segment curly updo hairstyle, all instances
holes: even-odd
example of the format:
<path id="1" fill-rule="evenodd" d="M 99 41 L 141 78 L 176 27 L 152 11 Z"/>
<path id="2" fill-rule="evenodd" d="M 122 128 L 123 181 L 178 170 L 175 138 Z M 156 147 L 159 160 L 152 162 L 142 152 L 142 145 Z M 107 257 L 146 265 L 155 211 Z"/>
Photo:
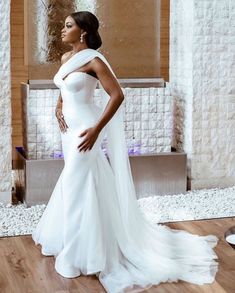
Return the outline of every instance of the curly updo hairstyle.
<path id="1" fill-rule="evenodd" d="M 78 11 L 80 12 L 75 12 L 69 15 L 74 19 L 74 20 L 79 27 L 81 29 L 85 30 L 87 33 L 84 37 L 89 48 L 91 48 L 96 50 L 97 49 L 102 45 L 102 41 L 100 35 L 98 31 L 99 26 L 99 22 L 96 16 L 90 12 L 88 11 Z"/>

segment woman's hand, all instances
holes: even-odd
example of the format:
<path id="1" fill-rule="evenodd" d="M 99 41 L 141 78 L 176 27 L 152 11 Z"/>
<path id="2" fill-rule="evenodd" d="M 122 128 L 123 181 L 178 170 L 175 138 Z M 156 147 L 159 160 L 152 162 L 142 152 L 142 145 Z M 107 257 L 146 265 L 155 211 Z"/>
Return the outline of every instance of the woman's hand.
<path id="1" fill-rule="evenodd" d="M 68 127 L 64 119 L 64 114 L 63 116 L 62 109 L 58 107 L 57 106 L 55 114 L 58 121 L 61 132 L 66 132 Z"/>
<path id="2" fill-rule="evenodd" d="M 91 150 L 95 142 L 96 141 L 99 134 L 99 130 L 95 127 L 91 127 L 83 131 L 79 136 L 80 137 L 84 137 L 82 136 L 86 135 L 84 140 L 78 145 L 79 152 L 83 151 L 85 152 L 87 150 Z"/>

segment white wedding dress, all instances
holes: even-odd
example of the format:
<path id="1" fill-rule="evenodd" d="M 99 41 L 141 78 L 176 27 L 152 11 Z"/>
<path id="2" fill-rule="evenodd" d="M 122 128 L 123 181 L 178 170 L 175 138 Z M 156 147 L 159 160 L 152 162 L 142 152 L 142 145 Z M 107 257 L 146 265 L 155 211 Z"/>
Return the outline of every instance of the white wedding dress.
<path id="1" fill-rule="evenodd" d="M 45 210 L 37 226 L 31 235 L 36 245 L 41 244 L 42 254 L 55 256 L 55 271 L 68 279 L 82 275 L 96 274 L 104 288 L 108 293 L 133 292 L 139 292 L 163 282 L 176 282 L 180 280 L 200 285 L 213 282 L 218 268 L 217 256 L 213 249 L 218 242 L 218 238 L 213 235 L 202 236 L 191 234 L 182 230 L 171 229 L 161 224 L 154 226 L 145 219 L 139 209 L 134 193 L 127 152 L 120 143 L 123 134 L 120 130 L 120 120 L 117 115 L 111 119 L 116 125 L 107 124 L 100 134 L 92 149 L 84 153 L 79 151 L 77 147 L 84 137 L 79 137 L 80 133 L 87 128 L 94 126 L 104 109 L 95 105 L 93 101 L 93 94 L 98 82 L 96 78 L 84 72 L 74 71 L 97 56 L 101 59 L 111 68 L 104 56 L 96 50 L 90 49 L 85 49 L 77 53 L 61 66 L 54 78 L 55 84 L 60 88 L 63 101 L 63 112 L 66 123 L 69 127 L 66 132 L 61 134 L 65 165 L 59 178 Z M 110 162 L 101 148 L 102 139 L 110 131 L 108 139 L 117 139 L 115 144 L 110 143 Z"/>

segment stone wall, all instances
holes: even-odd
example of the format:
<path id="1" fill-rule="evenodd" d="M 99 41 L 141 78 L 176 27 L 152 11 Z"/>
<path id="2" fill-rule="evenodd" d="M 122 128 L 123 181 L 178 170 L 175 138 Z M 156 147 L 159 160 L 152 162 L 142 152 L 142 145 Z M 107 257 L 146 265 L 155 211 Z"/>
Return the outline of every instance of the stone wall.
<path id="1" fill-rule="evenodd" d="M 0 0 L 1 29 L 0 40 L 0 102 L 0 202 L 11 202 L 11 162 L 12 158 L 11 149 L 11 113 L 10 90 L 10 41 L 9 37 L 10 31 L 9 32 L 10 24 L 10 0 Z"/>
<path id="2" fill-rule="evenodd" d="M 165 88 L 122 88 L 125 98 L 123 103 L 124 107 L 125 131 L 127 146 L 130 154 L 156 153 L 161 152 L 170 152 L 172 143 L 173 119 L 173 99 L 170 93 L 169 85 Z M 57 121 L 54 114 L 59 92 L 57 89 L 29 89 L 27 84 L 26 97 L 23 99 L 24 103 L 24 130 L 23 135 L 24 147 L 26 151 L 26 155 L 28 159 L 45 159 L 53 157 L 59 157 L 62 152 L 60 133 Z M 100 89 L 95 89 L 94 103 L 101 107 Z"/>
<path id="3" fill-rule="evenodd" d="M 188 169 L 192 189 L 207 187 L 222 187 L 234 185 L 235 179 L 235 2 L 231 0 L 216 1 L 198 0 L 171 0 L 170 27 L 170 82 L 173 94 L 177 102 L 175 112 L 175 136 L 174 145 L 179 149 L 183 149 L 187 152 L 189 160 Z"/>

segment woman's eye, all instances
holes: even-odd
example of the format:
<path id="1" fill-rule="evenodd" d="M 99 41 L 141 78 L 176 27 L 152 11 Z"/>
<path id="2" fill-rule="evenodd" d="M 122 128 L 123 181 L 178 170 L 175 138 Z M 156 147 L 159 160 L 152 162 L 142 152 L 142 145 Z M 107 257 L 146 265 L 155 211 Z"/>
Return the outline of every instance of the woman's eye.
<path id="1" fill-rule="evenodd" d="M 68 28 L 69 28 L 73 27 L 70 25 L 65 26 Z"/>

